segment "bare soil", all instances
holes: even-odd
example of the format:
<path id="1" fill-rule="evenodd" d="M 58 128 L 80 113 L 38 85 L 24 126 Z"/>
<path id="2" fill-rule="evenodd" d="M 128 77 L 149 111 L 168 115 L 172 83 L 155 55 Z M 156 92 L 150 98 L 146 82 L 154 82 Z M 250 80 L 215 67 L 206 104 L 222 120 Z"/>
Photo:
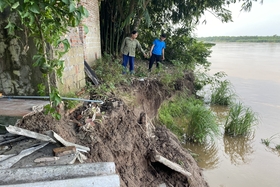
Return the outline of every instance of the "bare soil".
<path id="1" fill-rule="evenodd" d="M 86 123 L 85 120 L 93 114 L 87 114 L 89 106 L 85 104 L 79 107 L 71 113 L 66 113 L 59 121 L 54 119 L 50 116 L 39 113 L 22 119 L 18 126 L 30 130 L 41 133 L 48 130 L 53 130 L 66 140 L 71 142 L 90 147 L 90 152 L 85 156 L 89 157 L 87 162 L 115 162 L 116 166 L 116 171 L 120 178 L 122 187 L 157 187 L 163 183 L 171 187 L 179 187 L 184 186 L 201 187 L 208 186 L 203 177 L 201 171 L 196 162 L 187 150 L 183 148 L 177 138 L 167 128 L 152 123 L 162 102 L 172 97 L 174 91 L 165 90 L 163 86 L 156 79 L 152 79 L 141 81 L 135 79 L 130 87 L 120 87 L 118 93 L 112 96 L 100 107 L 102 114 L 102 121 L 96 120 L 92 123 Z M 180 165 L 193 175 L 191 177 L 187 177 L 158 162 L 152 162 L 151 155 L 155 150 L 164 157 Z M 184 87 L 188 88 L 189 94 L 193 94 L 193 78 L 191 74 L 187 74 L 184 79 L 178 81 L 174 86 L 177 91 L 182 91 Z"/>

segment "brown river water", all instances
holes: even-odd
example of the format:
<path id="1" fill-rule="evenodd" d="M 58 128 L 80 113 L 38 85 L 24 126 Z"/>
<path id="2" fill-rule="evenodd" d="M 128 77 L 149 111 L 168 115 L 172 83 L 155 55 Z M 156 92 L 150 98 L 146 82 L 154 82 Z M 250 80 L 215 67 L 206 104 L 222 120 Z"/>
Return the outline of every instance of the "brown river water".
<path id="1" fill-rule="evenodd" d="M 275 150 L 275 146 L 280 144 L 280 43 L 217 43 L 212 49 L 212 56 L 208 59 L 212 64 L 210 74 L 213 74 L 219 71 L 223 71 L 228 75 L 227 78 L 232 84 L 235 92 L 238 96 L 238 100 L 243 103 L 246 107 L 250 107 L 259 116 L 259 122 L 254 128 L 254 135 L 249 137 L 230 138 L 222 135 L 216 138 L 214 143 L 202 146 L 194 145 L 187 145 L 194 153 L 198 154 L 198 164 L 203 169 L 203 173 L 205 178 L 211 187 L 280 187 L 280 151 Z M 217 113 L 221 118 L 226 115 L 227 107 L 212 107 L 211 109 Z M 269 147 L 262 144 L 261 139 L 266 139 L 272 137 Z M 224 125 L 220 125 L 222 133 Z"/>

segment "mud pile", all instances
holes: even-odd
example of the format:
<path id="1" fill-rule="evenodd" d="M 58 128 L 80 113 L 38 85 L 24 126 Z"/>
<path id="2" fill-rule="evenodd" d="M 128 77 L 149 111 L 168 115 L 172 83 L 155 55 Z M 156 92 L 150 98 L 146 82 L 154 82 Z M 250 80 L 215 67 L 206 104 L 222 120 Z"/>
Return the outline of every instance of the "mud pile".
<path id="1" fill-rule="evenodd" d="M 83 118 L 88 118 L 86 111 L 91 107 L 87 105 L 81 106 L 69 115 L 64 115 L 63 119 L 58 121 L 53 119 L 49 116 L 39 113 L 35 115 L 24 118 L 17 126 L 37 132 L 43 132 L 49 130 L 53 130 L 63 138 L 68 141 L 89 147 L 91 152 L 86 155 L 88 158 L 87 162 L 115 162 L 117 174 L 121 177 L 121 187 L 157 187 L 161 184 L 178 187 L 183 186 L 201 187 L 208 186 L 201 175 L 201 171 L 192 157 L 187 150 L 183 148 L 177 138 L 166 128 L 152 123 L 152 119 L 156 116 L 158 109 L 163 101 L 171 97 L 173 93 L 164 89 L 164 88 L 156 79 L 140 81 L 135 79 L 130 87 L 119 87 L 119 94 L 106 101 L 100 108 L 100 118 L 89 123 Z M 154 152 L 178 165 L 191 174 L 191 176 L 184 175 L 159 162 L 154 162 L 153 157 Z M 177 91 L 182 91 L 183 87 L 187 87 L 191 95 L 193 91 L 193 80 L 191 75 L 186 75 L 185 79 L 180 80 L 174 85 Z"/>

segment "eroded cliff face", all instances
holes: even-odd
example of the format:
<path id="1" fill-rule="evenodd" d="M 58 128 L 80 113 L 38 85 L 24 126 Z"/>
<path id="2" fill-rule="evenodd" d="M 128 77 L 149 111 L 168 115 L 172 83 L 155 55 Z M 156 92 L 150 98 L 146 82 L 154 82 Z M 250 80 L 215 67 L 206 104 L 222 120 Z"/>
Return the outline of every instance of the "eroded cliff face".
<path id="1" fill-rule="evenodd" d="M 135 79 L 130 86 L 119 87 L 117 93 L 113 95 L 109 95 L 104 104 L 100 106 L 102 114 L 102 121 L 98 120 L 88 124 L 84 120 L 93 117 L 88 111 L 92 111 L 87 104 L 78 108 L 69 115 L 64 115 L 62 119 L 58 121 L 48 116 L 39 113 L 35 115 L 27 117 L 17 124 L 19 127 L 42 133 L 47 130 L 53 130 L 66 140 L 89 147 L 91 151 L 87 154 L 88 162 L 115 162 L 116 166 L 116 172 L 120 177 L 121 187 L 158 187 L 161 185 L 170 187 L 174 186 L 181 187 L 208 187 L 207 183 L 204 179 L 201 171 L 196 162 L 188 151 L 184 149 L 174 134 L 169 131 L 166 127 L 153 123 L 161 103 L 173 96 L 175 92 L 185 91 L 187 87 L 190 95 L 194 92 L 193 81 L 193 76 L 189 73 L 182 79 L 177 81 L 175 85 L 175 91 L 171 92 L 165 89 L 161 83 L 155 79 L 146 79 L 142 81 Z M 152 155 L 155 152 L 160 155 L 173 162 L 180 165 L 184 170 L 189 172 L 192 176 L 187 176 L 170 168 L 163 164 L 153 160 Z"/>
<path id="2" fill-rule="evenodd" d="M 3 12 L 5 13 L 0 14 L 0 62 L 0 92 L 4 95 L 32 95 L 34 92 L 37 85 L 41 79 L 42 75 L 38 70 L 36 73 L 36 67 L 34 70 L 32 59 L 32 54 L 34 54 L 34 49 L 29 50 L 27 54 L 26 46 L 31 44 L 27 44 L 28 40 L 26 40 L 25 33 L 20 30 L 15 24 L 15 35 L 9 35 L 5 28 L 8 24 L 10 20 L 11 21 L 18 24 L 16 14 L 11 14 L 7 11 Z"/>

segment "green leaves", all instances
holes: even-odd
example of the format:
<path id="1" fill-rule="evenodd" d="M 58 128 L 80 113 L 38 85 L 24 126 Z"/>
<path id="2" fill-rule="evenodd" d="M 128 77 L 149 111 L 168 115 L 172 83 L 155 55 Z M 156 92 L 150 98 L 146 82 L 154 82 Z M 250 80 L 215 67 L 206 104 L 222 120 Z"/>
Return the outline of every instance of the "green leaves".
<path id="1" fill-rule="evenodd" d="M 11 0 L 0 0 L 0 12 L 9 7 L 12 16 L 18 15 L 20 23 L 9 20 L 5 28 L 12 37 L 20 37 L 15 35 L 15 29 L 20 30 L 22 26 L 26 32 L 33 40 L 37 49 L 37 54 L 33 56 L 34 66 L 38 66 L 43 74 L 48 75 L 52 72 L 55 72 L 57 77 L 61 79 L 64 68 L 64 61 L 60 59 L 68 52 L 71 47 L 69 41 L 65 37 L 69 27 L 75 27 L 79 25 L 84 17 L 88 17 L 88 11 L 82 6 L 76 6 L 81 0 L 46 0 L 42 1 L 36 0 L 25 0 L 21 1 Z M 48 88 L 51 103 L 46 108 L 48 112 L 52 113 L 55 118 L 59 118 L 60 116 L 55 109 L 61 101 L 61 98 L 57 89 L 50 86 L 50 82 L 48 79 Z M 88 28 L 84 26 L 86 32 L 88 32 Z M 55 51 L 55 55 L 51 54 Z"/>
<path id="2" fill-rule="evenodd" d="M 15 24 L 9 21 L 7 26 L 4 28 L 7 29 L 9 35 L 14 35 L 15 25 Z"/>
<path id="3" fill-rule="evenodd" d="M 19 2 L 14 3 L 11 7 L 13 9 L 15 9 L 20 5 Z"/>
<path id="4" fill-rule="evenodd" d="M 70 0 L 63 0 L 61 1 L 67 5 L 71 4 L 70 3 Z"/>
<path id="5" fill-rule="evenodd" d="M 37 3 L 33 3 L 29 8 L 30 11 L 37 14 L 40 14 L 40 9 Z"/>
<path id="6" fill-rule="evenodd" d="M 4 12 L 3 11 L 8 5 L 6 2 L 6 1 L 1 0 L 0 3 L 0 12 Z"/>

